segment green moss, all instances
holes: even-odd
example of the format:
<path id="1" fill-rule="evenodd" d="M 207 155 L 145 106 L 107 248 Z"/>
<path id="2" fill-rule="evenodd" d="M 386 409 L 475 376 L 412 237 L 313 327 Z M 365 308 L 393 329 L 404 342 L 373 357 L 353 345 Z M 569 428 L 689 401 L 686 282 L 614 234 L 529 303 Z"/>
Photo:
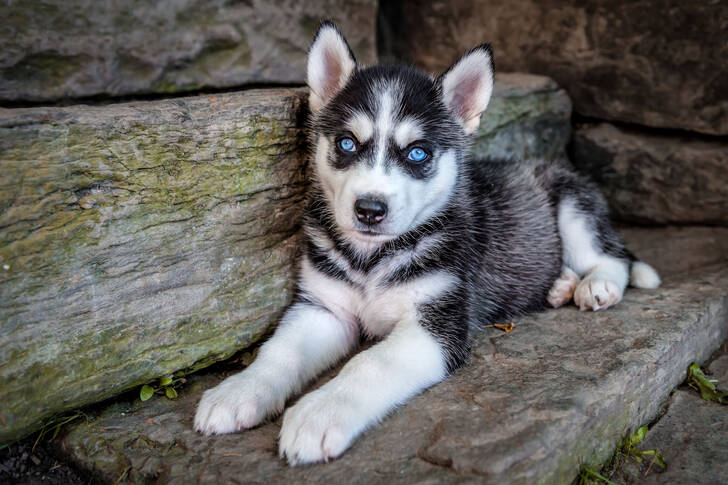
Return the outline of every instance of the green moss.
<path id="1" fill-rule="evenodd" d="M 12 312 L 2 309 L 4 351 L 14 359 L 0 371 L 2 412 L 8 423 L 0 432 L 0 441 L 23 436 L 50 414 L 101 400 L 165 374 L 188 368 L 198 369 L 231 355 L 255 341 L 270 327 L 289 298 L 293 251 L 279 245 L 296 231 L 296 219 L 280 222 L 275 215 L 301 198 L 262 203 L 267 189 L 273 195 L 284 186 L 302 194 L 304 185 L 292 153 L 297 147 L 297 130 L 290 119 L 260 114 L 212 127 L 170 123 L 89 125 L 81 123 L 28 125 L 0 129 L 0 150 L 3 167 L 0 194 L 0 259 L 9 266 L 0 285 L 4 300 L 11 302 Z M 174 265 L 197 258 L 217 276 L 199 291 L 194 280 L 186 283 L 199 301 L 188 314 L 160 317 L 151 312 L 156 292 L 173 291 L 185 275 L 175 276 Z M 251 228 L 243 230 L 230 224 L 247 211 L 253 218 Z M 126 287 L 138 281 L 150 280 L 139 289 L 139 296 Z M 150 283 L 156 267 L 166 277 L 158 283 Z M 25 330 L 43 327 L 29 339 L 22 337 Z M 273 249 L 262 259 L 256 252 L 262 247 Z M 111 306 L 107 295 L 118 295 Z M 147 253 L 141 259 L 129 251 Z M 95 300 L 106 306 L 95 309 Z M 138 305 L 147 305 L 141 314 Z"/>

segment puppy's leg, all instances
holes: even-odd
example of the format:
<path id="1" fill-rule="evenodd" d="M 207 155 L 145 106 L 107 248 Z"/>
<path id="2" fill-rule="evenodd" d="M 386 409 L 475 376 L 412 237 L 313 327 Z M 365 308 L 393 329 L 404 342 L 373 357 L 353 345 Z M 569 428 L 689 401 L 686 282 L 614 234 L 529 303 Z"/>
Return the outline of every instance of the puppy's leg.
<path id="1" fill-rule="evenodd" d="M 621 300 L 628 282 L 630 262 L 629 256 L 619 236 L 610 225 L 601 196 L 595 195 L 593 199 L 584 201 L 566 197 L 560 202 L 558 220 L 560 235 L 562 240 L 564 264 L 573 269 L 576 274 L 583 276 L 574 293 L 574 301 L 581 310 L 591 309 L 595 311 L 608 308 Z"/>
<path id="2" fill-rule="evenodd" d="M 195 429 L 206 434 L 217 434 L 230 433 L 255 426 L 268 416 L 279 413 L 283 409 L 286 399 L 321 372 L 332 365 L 351 350 L 357 340 L 358 331 L 354 323 L 342 322 L 324 308 L 310 303 L 299 302 L 290 307 L 272 337 L 262 346 L 256 359 L 246 370 L 225 380 L 216 387 L 205 392 L 199 404 L 194 421 Z"/>
<path id="3" fill-rule="evenodd" d="M 337 457 L 345 451 L 356 437 L 369 426 L 381 419 L 392 409 L 445 377 L 447 370 L 443 350 L 434 337 L 414 319 L 399 323 L 385 340 L 352 358 L 342 370 L 338 376 L 320 388 L 302 397 L 296 405 L 286 411 L 280 435 L 279 449 L 281 457 L 286 457 L 291 465 L 323 461 Z"/>
<path id="4" fill-rule="evenodd" d="M 547 301 L 552 307 L 557 308 L 566 304 L 571 300 L 580 281 L 579 276 L 571 269 L 565 266 L 564 265 L 560 276 L 554 283 L 547 296 Z"/>

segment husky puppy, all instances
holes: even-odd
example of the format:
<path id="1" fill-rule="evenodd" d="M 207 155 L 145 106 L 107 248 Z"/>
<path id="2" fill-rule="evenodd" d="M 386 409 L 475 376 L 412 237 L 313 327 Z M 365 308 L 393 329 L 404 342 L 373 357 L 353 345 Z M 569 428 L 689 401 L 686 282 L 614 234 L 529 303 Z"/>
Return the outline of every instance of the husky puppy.
<path id="1" fill-rule="evenodd" d="M 340 456 L 361 433 L 420 391 L 440 381 L 467 361 L 472 333 L 485 324 L 509 321 L 518 315 L 573 301 L 583 310 L 603 310 L 619 302 L 628 283 L 641 288 L 656 288 L 661 281 L 652 267 L 634 260 L 608 219 L 607 204 L 594 185 L 566 169 L 548 163 L 469 159 L 468 138 L 477 128 L 493 91 L 494 67 L 490 45 L 474 47 L 437 79 L 405 66 L 359 67 L 347 42 L 333 24 L 323 22 L 310 50 L 307 69 L 310 100 L 314 171 L 304 223 L 307 240 L 294 301 L 252 365 L 203 394 L 193 426 L 204 434 L 232 433 L 255 426 L 282 411 L 287 399 L 356 348 L 361 335 L 378 339 L 378 343 L 352 357 L 334 379 L 299 399 L 284 415 L 279 442 L 280 455 L 293 465 L 324 461 Z"/>

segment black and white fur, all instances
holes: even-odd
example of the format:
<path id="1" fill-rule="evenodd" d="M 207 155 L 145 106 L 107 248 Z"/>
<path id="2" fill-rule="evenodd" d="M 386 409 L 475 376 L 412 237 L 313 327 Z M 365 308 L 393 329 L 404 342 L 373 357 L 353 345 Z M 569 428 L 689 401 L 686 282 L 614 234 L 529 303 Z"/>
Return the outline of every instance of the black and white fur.
<path id="1" fill-rule="evenodd" d="M 562 167 L 544 163 L 468 159 L 468 136 L 475 131 L 492 94 L 494 70 L 490 45 L 477 46 L 437 79 L 403 66 L 358 67 L 349 46 L 334 24 L 323 23 L 308 57 L 314 173 L 305 219 L 306 244 L 296 298 L 250 368 L 204 393 L 195 416 L 195 428 L 205 434 L 234 432 L 250 428 L 283 411 L 286 401 L 313 379 L 355 349 L 362 334 L 380 341 L 349 360 L 335 379 L 299 399 L 284 415 L 279 444 L 280 455 L 292 465 L 323 461 L 340 456 L 360 434 L 400 404 L 442 379 L 466 361 L 473 332 L 485 324 L 509 321 L 518 315 L 573 301 L 582 309 L 602 310 L 619 302 L 627 285 L 653 289 L 661 283 L 655 270 L 633 259 L 609 221 L 605 201 L 592 184 Z M 361 201 L 387 208 L 374 219 L 358 210 Z M 413 146 L 430 154 L 424 163 L 413 163 L 406 157 Z M 356 151 L 347 153 L 340 147 L 342 136 L 355 140 Z"/>

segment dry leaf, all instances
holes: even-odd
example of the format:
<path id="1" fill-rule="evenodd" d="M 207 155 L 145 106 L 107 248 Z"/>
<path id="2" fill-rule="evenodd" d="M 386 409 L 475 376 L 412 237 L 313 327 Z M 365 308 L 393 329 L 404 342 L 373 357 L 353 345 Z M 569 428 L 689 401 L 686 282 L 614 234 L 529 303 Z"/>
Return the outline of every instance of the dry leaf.
<path id="1" fill-rule="evenodd" d="M 510 323 L 485 325 L 487 326 L 484 327 L 493 327 L 503 331 L 507 333 L 509 333 L 513 330 L 515 326 L 515 322 L 510 322 Z"/>

